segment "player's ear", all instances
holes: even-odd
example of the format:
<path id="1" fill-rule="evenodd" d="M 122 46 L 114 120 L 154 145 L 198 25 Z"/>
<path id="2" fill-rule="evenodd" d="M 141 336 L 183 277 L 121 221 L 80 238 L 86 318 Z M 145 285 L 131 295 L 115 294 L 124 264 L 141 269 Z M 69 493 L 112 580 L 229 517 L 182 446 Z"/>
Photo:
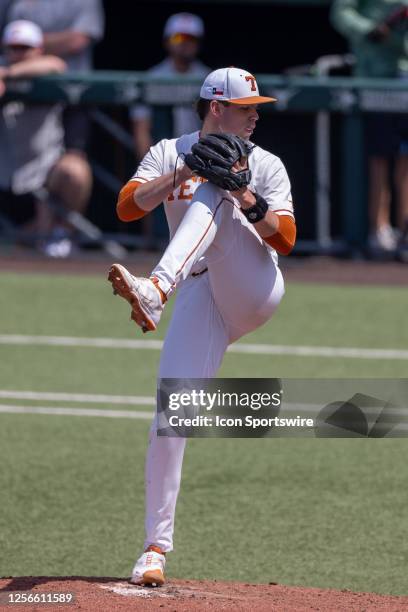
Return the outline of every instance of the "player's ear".
<path id="1" fill-rule="evenodd" d="M 210 110 L 213 115 L 217 117 L 220 117 L 222 113 L 222 105 L 216 100 L 212 100 L 210 103 Z"/>

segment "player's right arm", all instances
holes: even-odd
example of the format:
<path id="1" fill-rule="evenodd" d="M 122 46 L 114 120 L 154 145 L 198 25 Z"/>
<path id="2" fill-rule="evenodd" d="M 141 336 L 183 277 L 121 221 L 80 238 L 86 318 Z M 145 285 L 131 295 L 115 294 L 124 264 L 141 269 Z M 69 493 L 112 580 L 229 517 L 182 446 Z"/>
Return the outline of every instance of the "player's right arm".
<path id="1" fill-rule="evenodd" d="M 119 219 L 126 222 L 137 220 L 143 217 L 162 203 L 175 188 L 179 187 L 182 183 L 192 176 L 192 172 L 185 164 L 181 164 L 176 170 L 163 174 L 164 158 L 164 148 L 163 141 L 162 141 L 150 149 L 141 162 L 135 174 L 129 182 L 120 191 L 116 208 Z"/>

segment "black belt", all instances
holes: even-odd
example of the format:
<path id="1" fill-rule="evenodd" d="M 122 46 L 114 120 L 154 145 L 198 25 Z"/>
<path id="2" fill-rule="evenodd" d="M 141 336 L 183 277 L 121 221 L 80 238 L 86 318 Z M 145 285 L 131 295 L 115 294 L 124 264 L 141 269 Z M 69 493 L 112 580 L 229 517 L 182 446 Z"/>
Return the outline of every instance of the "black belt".
<path id="1" fill-rule="evenodd" d="M 199 272 L 195 272 L 191 274 L 193 276 L 191 277 L 196 277 L 201 275 L 208 271 L 208 268 L 204 268 L 203 270 Z"/>

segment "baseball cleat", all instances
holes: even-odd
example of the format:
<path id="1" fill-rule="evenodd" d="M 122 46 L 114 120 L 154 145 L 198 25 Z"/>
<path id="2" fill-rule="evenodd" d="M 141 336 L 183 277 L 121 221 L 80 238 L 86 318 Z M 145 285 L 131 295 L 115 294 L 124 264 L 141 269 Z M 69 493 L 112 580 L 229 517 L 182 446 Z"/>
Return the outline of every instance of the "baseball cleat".
<path id="1" fill-rule="evenodd" d="M 165 583 L 164 570 L 166 560 L 165 555 L 155 551 L 147 549 L 139 559 L 134 566 L 130 580 L 131 584 L 157 587 L 161 586 Z"/>
<path id="2" fill-rule="evenodd" d="M 145 332 L 155 330 L 160 319 L 163 308 L 162 298 L 159 290 L 151 279 L 135 277 L 129 273 L 125 267 L 119 264 L 113 264 L 108 275 L 108 279 L 112 284 L 114 295 L 118 295 L 128 301 L 132 308 L 131 319 Z"/>

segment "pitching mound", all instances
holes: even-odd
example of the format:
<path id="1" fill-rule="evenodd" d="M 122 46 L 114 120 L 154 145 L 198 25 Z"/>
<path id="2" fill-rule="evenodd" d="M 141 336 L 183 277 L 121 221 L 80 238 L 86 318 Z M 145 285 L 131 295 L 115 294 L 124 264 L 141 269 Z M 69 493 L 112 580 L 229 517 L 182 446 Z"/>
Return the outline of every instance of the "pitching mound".
<path id="1" fill-rule="evenodd" d="M 125 579 L 113 578 L 73 577 L 23 577 L 0 579 L 0 611 L 34 611 L 46 610 L 59 611 L 80 610 L 87 612 L 106 610 L 110 612 L 126 610 L 149 612 L 161 609 L 173 612 L 180 612 L 209 610 L 214 611 L 232 610 L 246 612 L 254 610 L 258 612 L 283 611 L 287 612 L 313 610 L 323 612 L 345 610 L 349 612 L 381 610 L 389 612 L 402 612 L 408 609 L 408 597 L 387 596 L 370 593 L 356 593 L 348 591 L 325 590 L 313 588 L 290 587 L 273 584 L 266 585 L 237 583 L 233 582 L 170 580 L 166 586 L 157 589 L 138 587 L 129 584 Z M 73 593 L 73 602 L 66 604 L 45 602 L 56 601 L 64 594 L 65 598 L 68 593 Z M 31 603 L 19 604 L 24 599 Z M 7 605 L 11 601 L 15 602 L 11 605 Z"/>

